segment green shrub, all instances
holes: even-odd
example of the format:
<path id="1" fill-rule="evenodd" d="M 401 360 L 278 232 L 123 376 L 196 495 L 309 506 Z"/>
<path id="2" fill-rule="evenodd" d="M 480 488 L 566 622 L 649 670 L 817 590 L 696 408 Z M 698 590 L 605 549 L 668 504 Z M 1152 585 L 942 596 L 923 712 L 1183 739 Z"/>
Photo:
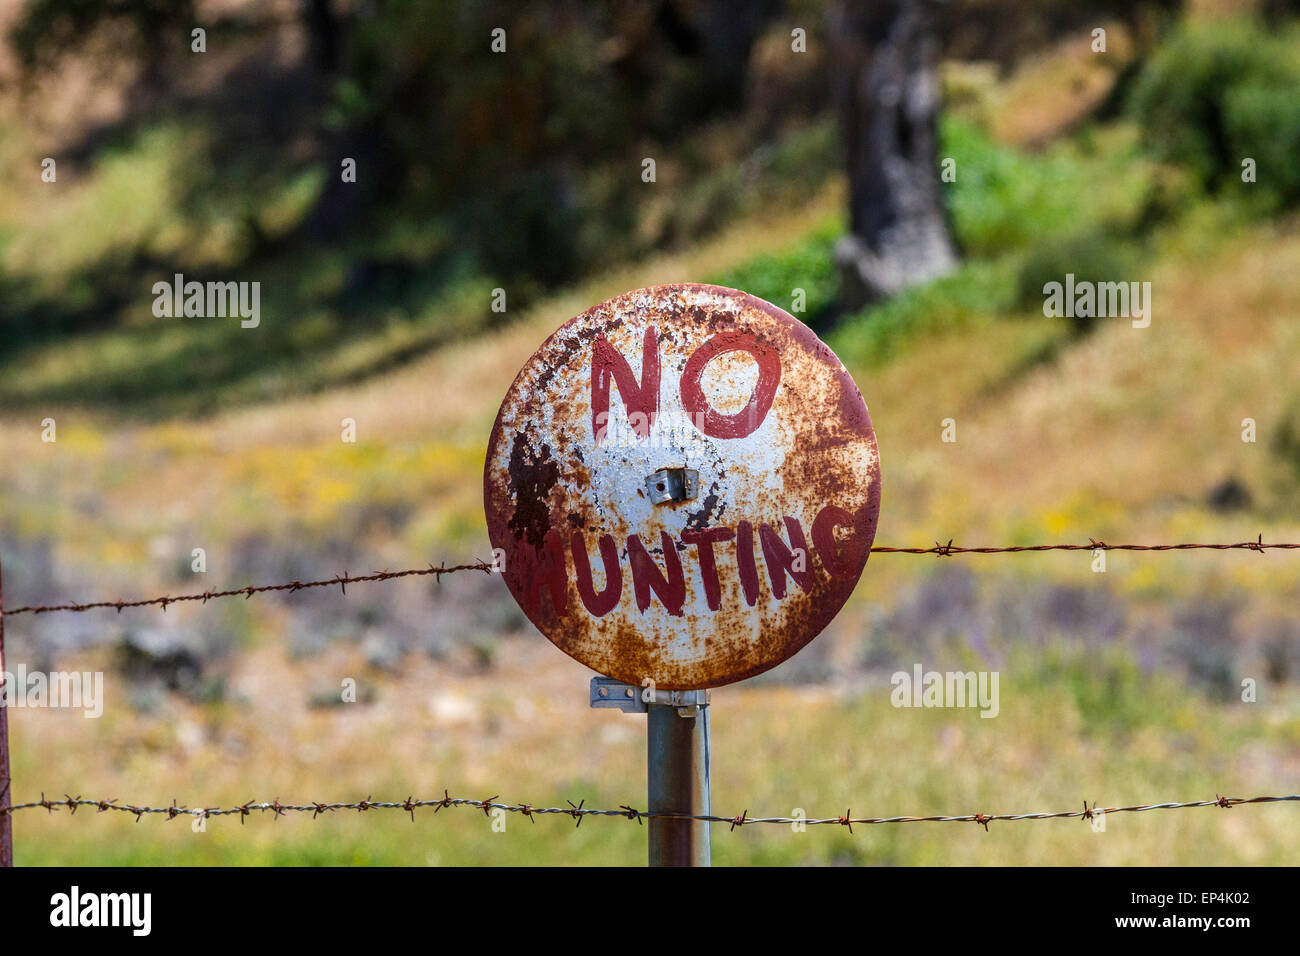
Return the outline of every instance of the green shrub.
<path id="1" fill-rule="evenodd" d="M 996 256 L 1009 251 L 1036 247 L 1046 240 L 1092 228 L 1135 229 L 1146 193 L 1151 189 L 1152 164 L 1143 162 L 1131 136 L 1113 134 L 1082 136 L 1079 142 L 1065 141 L 1053 144 L 1043 152 L 1030 154 L 993 142 L 984 130 L 969 121 L 946 117 L 941 123 L 941 157 L 955 160 L 956 180 L 943 185 L 954 232 L 965 256 Z"/>
<path id="2" fill-rule="evenodd" d="M 843 231 L 843 223 L 837 218 L 827 222 L 798 244 L 784 252 L 758 256 L 737 267 L 706 279 L 710 283 L 745 291 L 792 312 L 794 290 L 803 289 L 805 294 L 805 309 L 794 314 L 803 321 L 813 323 L 832 306 L 838 293 L 838 276 L 833 264 L 833 247 L 836 239 Z"/>
<path id="3" fill-rule="evenodd" d="M 1300 84 L 1294 83 L 1286 87 L 1272 87 L 1260 84 L 1243 84 L 1232 89 L 1225 98 L 1227 130 L 1230 141 L 1238 145 L 1243 154 L 1255 160 L 1258 190 L 1275 205 L 1290 205 L 1300 201 L 1300 105 Z M 1240 168 L 1231 171 L 1240 181 Z"/>
<path id="4" fill-rule="evenodd" d="M 956 180 L 944 185 L 954 232 L 965 254 L 978 256 L 990 255 L 1031 244 L 1042 233 L 1055 231 L 1070 221 L 1074 197 L 1060 187 L 1072 181 L 1058 157 L 1028 157 L 1015 150 L 995 144 L 978 126 L 956 118 L 941 122 L 941 148 L 943 157 L 955 160 Z"/>
<path id="5" fill-rule="evenodd" d="M 1158 159 L 1187 166 L 1202 187 L 1215 191 L 1231 184 L 1242 186 L 1242 161 L 1249 156 L 1258 162 L 1258 188 L 1275 202 L 1284 203 L 1300 200 L 1300 173 L 1294 166 L 1295 147 L 1300 143 L 1300 60 L 1295 54 L 1296 32 L 1275 34 L 1252 20 L 1231 20 L 1185 27 L 1152 57 L 1135 84 L 1128 108 L 1141 129 L 1144 146 Z"/>
<path id="6" fill-rule="evenodd" d="M 1133 245 L 1101 232 L 1093 232 L 1058 241 L 1045 242 L 1027 255 L 1019 270 L 1016 283 L 1016 304 L 1021 308 L 1041 308 L 1044 302 L 1044 286 L 1051 282 L 1065 283 L 1067 273 L 1073 274 L 1075 284 L 1086 281 L 1096 283 L 1136 280 L 1135 270 L 1139 263 L 1137 251 Z M 1094 316 L 1075 316 L 1066 319 L 1077 334 L 1087 333 L 1097 321 Z"/>
<path id="7" fill-rule="evenodd" d="M 959 328 L 981 316 L 996 315 L 1012 305 L 1015 275 L 1004 262 L 970 261 L 953 274 L 905 290 L 889 300 L 844 318 L 828 341 L 842 361 L 855 366 L 879 365 L 891 359 L 920 335 Z"/>

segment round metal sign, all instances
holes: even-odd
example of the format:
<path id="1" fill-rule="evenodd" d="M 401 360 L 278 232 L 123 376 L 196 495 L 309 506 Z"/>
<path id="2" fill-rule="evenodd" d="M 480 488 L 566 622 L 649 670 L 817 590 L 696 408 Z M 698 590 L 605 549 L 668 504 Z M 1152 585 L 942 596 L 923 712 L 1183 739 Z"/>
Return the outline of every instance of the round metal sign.
<path id="1" fill-rule="evenodd" d="M 753 676 L 789 658 L 818 634 L 847 601 L 867 561 L 879 514 L 880 474 L 875 436 L 865 402 L 840 360 L 807 327 L 780 309 L 745 292 L 685 283 L 630 292 L 589 309 L 558 329 L 524 365 L 501 405 L 489 442 L 484 480 L 487 526 L 500 571 L 526 616 L 560 649 L 597 672 L 629 683 L 673 690 L 715 687 Z"/>

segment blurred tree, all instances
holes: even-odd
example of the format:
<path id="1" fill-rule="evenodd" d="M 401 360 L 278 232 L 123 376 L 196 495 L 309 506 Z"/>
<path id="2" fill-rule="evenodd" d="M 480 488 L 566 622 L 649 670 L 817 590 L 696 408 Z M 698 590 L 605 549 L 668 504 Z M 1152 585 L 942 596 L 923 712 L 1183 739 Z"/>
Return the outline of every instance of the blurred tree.
<path id="1" fill-rule="evenodd" d="M 66 128 L 65 155 L 93 163 L 107 145 L 127 147 L 161 124 L 182 127 L 191 156 L 169 184 L 176 197 L 167 235 L 206 234 L 235 220 L 240 240 L 223 244 L 221 255 L 261 266 L 294 265 L 310 252 L 337 253 L 345 279 L 318 295 L 354 314 L 363 304 L 379 315 L 415 314 L 440 290 L 483 279 L 512 287 L 512 302 L 653 249 L 691 241 L 770 195 L 809 196 L 826 175 L 833 148 L 824 117 L 832 84 L 842 117 L 851 188 L 851 235 L 839 248 L 847 306 L 883 296 L 952 268 L 958 258 L 947 234 L 935 152 L 936 62 L 945 43 L 951 56 L 994 56 L 1004 65 L 1097 18 L 1175 4 L 1177 0 L 1100 0 L 1084 9 L 1072 0 L 952 0 L 938 16 L 938 0 L 407 0 L 288 0 L 270 5 L 247 0 L 25 0 L 9 36 L 32 89 L 56 97 L 62 57 L 74 53 L 138 67 L 104 74 L 130 78 L 120 116 Z M 139 282 L 122 267 L 167 272 L 154 249 L 115 249 L 79 285 L 97 290 L 101 307 L 108 281 L 129 296 Z M 200 62 L 190 52 L 189 31 L 200 21 L 208 31 L 208 50 Z M 645 157 L 658 160 L 659 186 L 639 179 Z M 793 52 L 791 27 L 807 28 L 807 52 Z M 1265 122 L 1287 104 L 1269 101 L 1253 112 Z M 343 159 L 355 159 L 356 181 L 340 177 Z M 496 31 L 506 31 L 506 52 L 491 47 Z M 100 308 L 84 320 L 107 322 L 112 310 Z"/>
<path id="2" fill-rule="evenodd" d="M 80 48 L 95 32 L 106 27 L 118 28 L 120 55 L 136 59 L 143 65 L 136 93 L 152 94 L 162 87 L 168 67 L 172 61 L 171 53 L 182 40 L 188 45 L 187 29 L 196 22 L 193 0 L 31 0 L 10 32 L 10 41 L 28 80 L 39 72 L 55 70 L 61 56 L 68 51 Z"/>
<path id="3" fill-rule="evenodd" d="M 835 257 L 842 274 L 841 308 L 850 311 L 891 296 L 908 286 L 938 277 L 954 269 L 959 259 L 949 235 L 939 176 L 937 149 L 938 65 L 941 47 L 938 25 L 939 0 L 889 0 L 868 4 L 844 0 L 833 7 L 830 33 L 835 44 L 836 94 L 846 150 L 850 193 L 850 233 L 836 246 Z"/>

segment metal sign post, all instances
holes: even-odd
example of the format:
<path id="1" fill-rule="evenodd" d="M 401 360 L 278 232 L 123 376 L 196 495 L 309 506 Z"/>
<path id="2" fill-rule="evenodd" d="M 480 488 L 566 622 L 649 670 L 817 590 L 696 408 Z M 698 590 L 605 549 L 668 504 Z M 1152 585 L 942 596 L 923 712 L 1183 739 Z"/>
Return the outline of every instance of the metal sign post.
<path id="1" fill-rule="evenodd" d="M 760 674 L 791 657 L 821 632 L 849 598 L 867 562 L 880 510 L 880 470 L 875 435 L 865 401 L 843 364 L 813 332 L 782 309 L 746 293 L 710 285 L 680 284 L 635 290 L 595 306 L 565 323 L 528 359 L 505 395 L 489 438 L 484 471 L 485 518 L 496 568 L 528 619 L 557 647 L 603 676 L 592 681 L 591 704 L 647 714 L 649 811 L 656 814 L 706 815 L 709 807 L 708 690 Z M 650 862 L 656 865 L 705 865 L 709 860 L 707 822 L 651 817 Z"/>
<path id="2" fill-rule="evenodd" d="M 657 703 L 648 705 L 648 745 L 647 752 L 648 806 L 651 813 L 676 813 L 705 816 L 710 813 L 709 707 L 680 708 Z M 661 818 L 652 816 L 649 822 L 649 866 L 710 866 L 709 822 Z M 694 716 L 683 716 L 685 710 L 693 711 Z"/>
<path id="3" fill-rule="evenodd" d="M 649 823 L 649 866 L 710 866 L 709 824 L 704 821 L 658 817 L 653 814 L 709 815 L 710 811 L 710 772 L 709 691 L 654 692 L 608 678 L 594 677 L 590 685 L 590 705 L 594 708 L 615 708 L 628 713 L 647 714 L 647 780 Z"/>

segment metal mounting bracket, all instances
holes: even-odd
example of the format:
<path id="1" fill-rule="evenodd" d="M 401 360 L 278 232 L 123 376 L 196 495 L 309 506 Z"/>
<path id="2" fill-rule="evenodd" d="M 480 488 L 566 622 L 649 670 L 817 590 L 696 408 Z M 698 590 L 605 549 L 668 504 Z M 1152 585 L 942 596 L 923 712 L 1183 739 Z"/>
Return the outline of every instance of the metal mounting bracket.
<path id="1" fill-rule="evenodd" d="M 589 691 L 590 708 L 615 708 L 627 713 L 647 713 L 650 705 L 675 707 L 680 717 L 698 717 L 701 708 L 709 706 L 709 690 L 679 691 L 656 690 L 648 686 L 643 688 L 610 678 L 597 676 L 591 679 Z"/>
<path id="2" fill-rule="evenodd" d="M 652 503 L 658 504 L 696 499 L 699 488 L 699 474 L 697 470 L 689 468 L 663 468 L 645 477 L 646 489 Z"/>

